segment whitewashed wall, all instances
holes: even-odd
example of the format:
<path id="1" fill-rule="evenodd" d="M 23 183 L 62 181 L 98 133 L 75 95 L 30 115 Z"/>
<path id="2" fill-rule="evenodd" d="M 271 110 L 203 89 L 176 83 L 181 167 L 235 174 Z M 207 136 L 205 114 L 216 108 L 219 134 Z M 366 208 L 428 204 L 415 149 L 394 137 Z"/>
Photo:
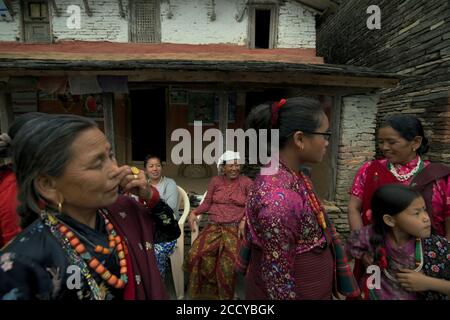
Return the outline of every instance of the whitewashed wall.
<path id="1" fill-rule="evenodd" d="M 215 0 L 215 20 L 211 21 L 212 7 L 210 0 L 170 0 L 170 7 L 168 1 L 161 1 L 161 39 L 163 43 L 196 44 L 224 44 L 247 45 L 248 19 L 247 11 L 240 22 L 236 21 L 236 16 L 241 13 L 247 0 Z M 120 17 L 118 1 L 102 0 L 89 1 L 92 17 L 87 16 L 82 0 L 55 0 L 62 15 L 58 18 L 50 5 L 52 19 L 51 26 L 55 40 L 73 40 L 96 41 L 129 42 L 129 19 Z M 314 14 L 312 10 L 292 0 L 287 0 L 280 5 L 277 47 L 282 48 L 315 48 L 315 40 L 316 36 Z M 0 41 L 15 41 L 20 38 L 20 11 L 19 0 L 13 0 L 12 4 L 17 14 L 12 22 L 0 21 Z M 67 11 L 68 5 L 78 5 L 81 9 L 81 29 L 71 29 L 67 27 L 67 21 L 70 15 Z M 125 17 L 128 17 L 128 0 L 123 0 L 123 5 L 125 12 Z"/>
<path id="2" fill-rule="evenodd" d="M 316 42 L 316 33 L 314 11 L 294 1 L 289 1 L 280 7 L 278 30 L 278 36 L 277 47 L 282 48 L 315 48 Z"/>
<path id="3" fill-rule="evenodd" d="M 127 14 L 124 19 L 120 15 L 118 1 L 106 0 L 102 0 L 88 1 L 92 14 L 90 18 L 86 13 L 83 0 L 56 0 L 61 13 L 61 17 L 57 17 L 52 13 L 52 22 L 53 34 L 56 40 L 73 40 L 96 41 L 127 42 L 129 37 L 128 34 L 128 25 Z M 81 29 L 69 29 L 67 26 L 67 21 L 70 15 L 66 9 L 71 5 L 78 5 L 81 9 Z M 123 2 L 125 11 L 128 5 L 126 0 Z"/>
<path id="4" fill-rule="evenodd" d="M 12 8 L 16 15 L 10 20 L 4 21 L 0 20 L 0 41 L 15 41 L 19 40 L 21 35 L 20 24 L 20 19 L 21 15 L 20 4 L 18 0 L 12 2 Z"/>

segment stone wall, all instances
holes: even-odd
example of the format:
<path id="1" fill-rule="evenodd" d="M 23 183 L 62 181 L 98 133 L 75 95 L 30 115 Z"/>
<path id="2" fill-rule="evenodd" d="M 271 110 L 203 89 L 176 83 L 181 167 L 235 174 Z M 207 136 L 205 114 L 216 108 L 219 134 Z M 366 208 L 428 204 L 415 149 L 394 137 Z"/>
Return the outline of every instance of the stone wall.
<path id="1" fill-rule="evenodd" d="M 343 0 L 335 14 L 328 17 L 318 29 L 317 42 L 318 55 L 323 56 L 328 63 L 349 64 L 368 67 L 387 72 L 394 72 L 402 77 L 398 88 L 381 91 L 378 107 L 377 124 L 386 116 L 395 113 L 404 113 L 415 114 L 422 120 L 431 145 L 428 156 L 432 160 L 450 164 L 450 106 L 449 99 L 450 77 L 450 4 L 449 0 Z M 369 16 L 365 10 L 371 5 L 379 5 L 381 12 L 381 30 L 369 30 L 366 25 L 366 21 Z"/>
<path id="2" fill-rule="evenodd" d="M 354 177 L 358 169 L 363 163 L 372 159 L 375 154 L 375 140 L 376 118 L 378 97 L 375 95 L 361 95 L 359 96 L 348 96 L 342 98 L 341 113 L 340 134 L 338 154 L 337 169 L 336 195 L 335 204 L 340 211 L 334 210 L 330 216 L 336 225 L 338 232 L 345 233 L 349 232 L 347 216 L 349 193 Z"/>

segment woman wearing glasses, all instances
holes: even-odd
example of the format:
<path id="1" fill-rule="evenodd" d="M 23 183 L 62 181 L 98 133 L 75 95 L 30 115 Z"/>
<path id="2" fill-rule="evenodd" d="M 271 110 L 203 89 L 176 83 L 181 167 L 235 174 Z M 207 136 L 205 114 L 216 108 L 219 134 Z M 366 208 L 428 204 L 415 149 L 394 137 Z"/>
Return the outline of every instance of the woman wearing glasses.
<path id="1" fill-rule="evenodd" d="M 410 115 L 394 115 L 387 118 L 379 128 L 377 137 L 379 149 L 383 154 L 384 158 L 367 162 L 357 171 L 350 193 L 350 200 L 348 208 L 348 215 L 350 228 L 357 237 L 356 230 L 360 230 L 364 225 L 372 224 L 371 203 L 372 196 L 377 189 L 383 185 L 395 183 L 409 185 L 421 193 L 426 203 L 427 211 L 430 215 L 432 226 L 434 233 L 450 239 L 450 168 L 438 163 L 432 163 L 421 158 L 430 149 L 420 120 Z M 362 261 L 356 260 L 354 270 L 356 278 L 360 278 L 366 266 L 372 264 L 373 256 L 363 256 Z"/>
<path id="2" fill-rule="evenodd" d="M 253 109 L 247 120 L 247 126 L 256 129 L 279 129 L 279 155 L 271 155 L 279 160 L 279 167 L 273 175 L 259 175 L 252 186 L 247 202 L 246 212 L 247 224 L 247 245 L 242 249 L 238 266 L 242 271 L 246 271 L 246 299 L 332 299 L 334 279 L 344 280 L 348 286 L 339 290 L 341 294 L 353 296 L 359 295 L 359 290 L 353 278 L 338 237 L 332 224 L 327 217 L 310 181 L 298 168 L 305 163 L 317 163 L 322 161 L 329 143 L 329 121 L 318 100 L 304 98 L 293 98 L 270 104 L 262 104 Z M 249 257 L 244 255 L 247 249 L 251 250 Z"/>

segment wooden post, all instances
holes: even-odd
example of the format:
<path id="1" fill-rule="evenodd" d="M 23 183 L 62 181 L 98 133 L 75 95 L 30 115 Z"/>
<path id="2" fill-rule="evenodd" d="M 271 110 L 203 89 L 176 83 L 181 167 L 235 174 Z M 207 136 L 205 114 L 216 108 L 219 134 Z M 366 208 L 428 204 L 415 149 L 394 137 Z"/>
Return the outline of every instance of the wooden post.
<path id="1" fill-rule="evenodd" d="M 226 148 L 227 144 L 226 137 L 226 130 L 228 126 L 228 93 L 226 92 L 220 92 L 219 95 L 219 128 L 222 134 L 223 140 L 223 149 L 224 153 L 227 149 Z"/>
<path id="2" fill-rule="evenodd" d="M 114 119 L 114 107 L 113 94 L 111 93 L 104 93 L 102 96 L 104 111 L 103 109 L 104 115 L 104 120 L 105 134 L 107 138 L 111 145 L 111 149 L 115 152 L 116 151 L 115 146 L 115 142 Z"/>
<path id="3" fill-rule="evenodd" d="M 118 0 L 119 10 L 120 16 L 123 18 L 125 18 L 125 12 L 124 12 L 122 0 Z"/>
<path id="4" fill-rule="evenodd" d="M 341 95 L 337 95 L 333 97 L 333 104 L 331 116 L 331 134 L 332 132 L 330 149 L 331 175 L 331 182 L 329 186 L 329 201 L 335 201 L 336 199 L 337 172 L 338 162 L 339 149 L 340 133 L 341 115 L 342 97 Z"/>
<path id="5" fill-rule="evenodd" d="M 88 0 L 83 0 L 83 1 L 85 8 L 86 14 L 90 17 L 92 16 L 92 12 L 89 5 Z"/>
<path id="6" fill-rule="evenodd" d="M 6 90 L 0 87 L 0 133 L 6 133 L 8 130 L 12 122 L 14 117 L 13 114 L 11 102 L 10 98 Z"/>

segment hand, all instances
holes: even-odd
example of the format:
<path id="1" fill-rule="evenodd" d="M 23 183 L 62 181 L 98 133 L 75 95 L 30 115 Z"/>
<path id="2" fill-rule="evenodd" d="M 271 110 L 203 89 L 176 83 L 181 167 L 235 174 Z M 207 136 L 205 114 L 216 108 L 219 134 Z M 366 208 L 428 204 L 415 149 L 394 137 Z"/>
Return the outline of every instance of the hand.
<path id="1" fill-rule="evenodd" d="M 196 216 L 194 211 L 192 211 L 189 216 L 188 219 L 189 225 L 191 230 L 194 230 L 196 226 L 198 223 L 198 218 Z"/>
<path id="2" fill-rule="evenodd" d="M 120 180 L 120 185 L 126 193 L 127 192 L 133 194 L 137 196 L 141 199 L 147 201 L 151 200 L 152 193 L 151 188 L 146 178 L 145 174 L 142 170 L 138 170 L 138 174 L 133 174 L 132 170 L 129 166 L 125 165 L 119 168 L 121 172 L 119 176 Z"/>
<path id="3" fill-rule="evenodd" d="M 430 290 L 429 285 L 430 277 L 425 275 L 420 272 L 417 272 L 413 270 L 407 269 L 400 269 L 400 272 L 397 273 L 397 279 L 404 289 L 415 292 L 420 291 L 425 291 Z"/>
<path id="4" fill-rule="evenodd" d="M 244 239 L 245 235 L 245 230 L 246 220 L 244 219 L 242 220 L 241 220 L 239 224 L 238 235 L 238 239 L 241 240 L 239 239 Z"/>
<path id="5" fill-rule="evenodd" d="M 369 266 L 373 264 L 373 257 L 372 255 L 368 253 L 364 253 L 362 257 L 361 256 L 361 260 L 363 264 L 366 268 Z"/>

